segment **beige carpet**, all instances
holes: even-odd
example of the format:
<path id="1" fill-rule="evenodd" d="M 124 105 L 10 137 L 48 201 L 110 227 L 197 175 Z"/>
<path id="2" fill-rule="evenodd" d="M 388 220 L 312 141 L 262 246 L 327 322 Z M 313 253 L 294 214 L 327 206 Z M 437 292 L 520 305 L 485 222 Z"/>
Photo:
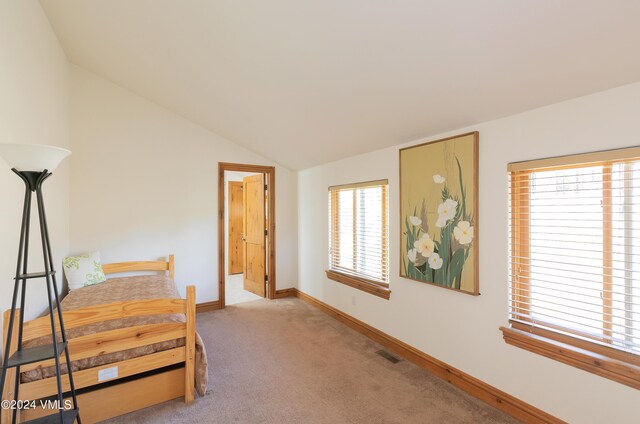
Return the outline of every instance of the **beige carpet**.
<path id="1" fill-rule="evenodd" d="M 198 329 L 207 347 L 210 377 L 209 393 L 188 407 L 178 400 L 135 412 L 110 421 L 116 423 L 365 423 L 512 423 L 517 421 L 473 398 L 405 360 L 394 364 L 376 353 L 382 347 L 298 299 L 289 298 L 275 301 L 262 300 L 229 306 L 225 310 L 198 314 Z"/>

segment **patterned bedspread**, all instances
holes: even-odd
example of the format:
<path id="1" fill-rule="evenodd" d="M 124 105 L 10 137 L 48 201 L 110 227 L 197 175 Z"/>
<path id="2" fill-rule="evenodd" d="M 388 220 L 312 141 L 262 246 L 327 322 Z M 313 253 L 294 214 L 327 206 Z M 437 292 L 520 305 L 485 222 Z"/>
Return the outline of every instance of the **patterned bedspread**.
<path id="1" fill-rule="evenodd" d="M 169 277 L 158 275 L 112 278 L 103 283 L 78 289 L 71 292 L 62 300 L 61 307 L 64 312 L 85 307 L 124 301 L 141 300 L 164 298 L 181 298 L 173 281 Z M 72 370 L 76 371 L 130 359 L 185 345 L 185 339 L 181 338 L 113 353 L 104 354 L 72 362 Z M 126 318 L 107 321 L 67 330 L 67 335 L 69 339 L 98 332 L 140 325 L 160 323 L 185 322 L 186 318 L 181 314 L 168 314 Z M 195 380 L 195 388 L 199 395 L 204 395 L 207 385 L 207 366 L 206 351 L 200 336 L 196 333 Z M 24 383 L 50 377 L 55 375 L 55 367 L 48 367 L 36 369 L 22 373 L 20 380 Z M 50 343 L 51 339 L 47 337 L 42 337 L 25 343 L 24 348 Z M 66 374 L 66 366 L 62 360 L 62 370 Z"/>

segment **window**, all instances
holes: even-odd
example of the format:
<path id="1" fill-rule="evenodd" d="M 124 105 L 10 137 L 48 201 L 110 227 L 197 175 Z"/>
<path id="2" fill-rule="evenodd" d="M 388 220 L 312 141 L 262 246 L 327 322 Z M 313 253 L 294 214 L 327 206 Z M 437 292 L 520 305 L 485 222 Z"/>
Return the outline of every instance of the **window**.
<path id="1" fill-rule="evenodd" d="M 502 330 L 507 342 L 640 389 L 640 148 L 634 148 L 509 164 L 510 184 L 510 328 Z"/>
<path id="2" fill-rule="evenodd" d="M 329 269 L 326 275 L 331 279 L 388 299 L 390 293 L 388 286 L 388 180 L 370 182 L 330 187 L 328 195 L 329 207 Z"/>

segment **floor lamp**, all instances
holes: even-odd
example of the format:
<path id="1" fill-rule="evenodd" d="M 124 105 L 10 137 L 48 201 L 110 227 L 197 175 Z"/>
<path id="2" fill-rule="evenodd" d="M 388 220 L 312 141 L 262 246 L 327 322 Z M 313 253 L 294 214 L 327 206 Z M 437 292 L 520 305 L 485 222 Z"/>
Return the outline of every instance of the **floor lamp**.
<path id="1" fill-rule="evenodd" d="M 7 329 L 0 384 L 0 390 L 5 394 L 12 394 L 13 400 L 17 401 L 19 397 L 20 366 L 49 359 L 55 360 L 58 395 L 57 400 L 58 411 L 52 414 L 31 421 L 35 423 L 72 423 L 76 421 L 81 424 L 74 385 L 67 341 L 60 304 L 42 192 L 42 186 L 45 180 L 49 178 L 62 160 L 72 153 L 68 150 L 54 146 L 15 144 L 0 144 L 0 155 L 25 184 L 25 190 L 17 265 L 12 299 L 11 312 Z M 27 280 L 43 279 L 46 283 L 48 296 L 48 310 L 51 324 L 52 344 L 23 349 L 22 342 Z M 35 192 L 44 264 L 44 272 L 29 273 L 28 268 L 30 221 L 32 197 Z M 60 358 L 63 351 L 65 355 L 70 391 L 73 401 L 73 409 L 64 409 L 62 379 L 60 364 Z M 5 383 L 12 384 L 6 380 L 8 368 L 15 368 L 15 380 L 12 392 L 5 389 Z M 14 410 L 12 414 L 12 423 L 16 423 L 18 412 Z M 16 314 L 19 320 L 18 329 L 14 329 Z M 60 329 L 56 328 L 56 313 Z M 57 337 L 58 331 L 62 337 L 60 342 Z M 15 339 L 16 343 L 15 347 L 10 344 Z M 17 330 L 17 339 L 12 333 Z M 18 306 L 18 296 L 21 300 Z"/>

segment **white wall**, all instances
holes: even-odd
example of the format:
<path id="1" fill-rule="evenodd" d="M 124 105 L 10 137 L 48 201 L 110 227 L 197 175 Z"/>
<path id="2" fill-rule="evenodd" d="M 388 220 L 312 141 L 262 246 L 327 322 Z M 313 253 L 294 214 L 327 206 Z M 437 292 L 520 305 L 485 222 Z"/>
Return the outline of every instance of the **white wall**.
<path id="1" fill-rule="evenodd" d="M 46 144 L 69 147 L 68 101 L 68 74 L 67 59 L 38 2 L 34 0 L 0 1 L 0 142 Z M 24 183 L 0 160 L 0 311 L 10 308 L 16 265 L 24 188 Z M 68 229 L 69 225 L 69 160 L 67 159 L 44 185 L 44 195 L 52 247 L 57 269 L 61 272 L 61 257 L 67 254 L 69 243 Z M 28 283 L 26 316 L 29 320 L 46 309 L 46 286 L 43 280 L 35 280 Z M 44 269 L 39 238 L 37 216 L 34 209 L 32 224 L 30 271 L 40 271 Z"/>
<path id="2" fill-rule="evenodd" d="M 219 161 L 267 165 L 273 163 L 167 110 L 81 68 L 71 65 L 71 138 L 74 151 L 71 173 L 71 246 L 74 253 L 99 249 L 104 262 L 156 259 L 170 253 L 176 254 L 176 281 L 183 294 L 186 284 L 197 285 L 197 302 L 218 300 L 217 227 L 217 169 Z M 297 256 L 296 173 L 276 164 L 277 196 L 277 289 L 292 287 L 297 279 Z"/>
<path id="3" fill-rule="evenodd" d="M 423 351 L 569 422 L 592 423 L 615 423 L 638 422 L 637 406 L 640 396 L 637 390 L 520 349 L 505 344 L 498 327 L 507 323 L 508 284 L 507 163 L 515 161 L 639 145 L 638 128 L 640 113 L 640 82 L 616 89 L 553 105 L 514 116 L 457 130 L 429 140 L 477 129 L 480 133 L 480 297 L 473 297 L 399 277 L 399 193 L 398 146 L 362 155 L 301 171 L 298 176 L 299 274 L 299 289 Z M 332 185 L 388 178 L 390 186 L 390 204 L 391 300 L 385 300 L 326 279 L 324 272 L 327 260 L 327 187 Z M 356 297 L 356 305 L 352 306 L 352 296 Z"/>

